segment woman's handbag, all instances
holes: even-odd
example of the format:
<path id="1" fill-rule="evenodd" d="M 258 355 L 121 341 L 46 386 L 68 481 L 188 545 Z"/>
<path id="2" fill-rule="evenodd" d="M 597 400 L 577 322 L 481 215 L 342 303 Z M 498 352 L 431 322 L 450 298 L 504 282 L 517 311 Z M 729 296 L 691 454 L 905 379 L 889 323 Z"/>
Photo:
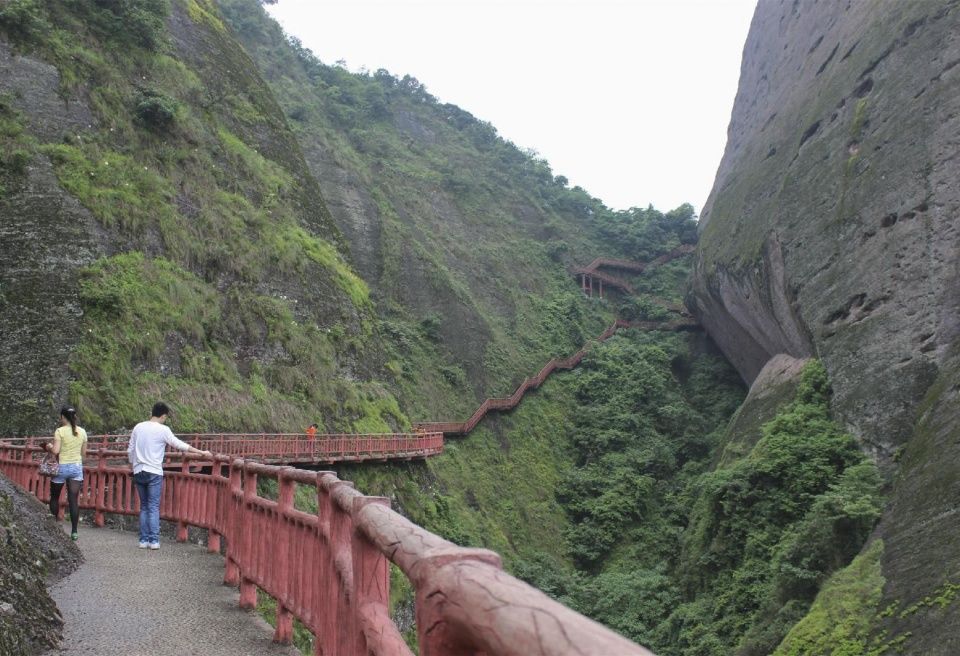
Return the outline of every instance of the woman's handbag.
<path id="1" fill-rule="evenodd" d="M 53 477 L 58 476 L 59 466 L 58 457 L 53 455 L 54 454 L 47 453 L 40 462 L 38 467 L 40 476 Z"/>

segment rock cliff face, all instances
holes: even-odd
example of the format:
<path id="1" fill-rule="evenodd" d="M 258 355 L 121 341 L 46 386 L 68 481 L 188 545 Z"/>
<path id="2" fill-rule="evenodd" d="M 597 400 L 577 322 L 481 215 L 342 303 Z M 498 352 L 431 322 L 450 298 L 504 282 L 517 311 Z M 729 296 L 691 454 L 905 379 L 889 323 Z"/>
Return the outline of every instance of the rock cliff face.
<path id="1" fill-rule="evenodd" d="M 760 0 L 745 48 L 740 85 L 730 125 L 726 151 L 701 218 L 701 244 L 690 304 L 746 380 L 751 382 L 768 359 L 779 353 L 821 357 L 834 383 L 836 412 L 882 461 L 888 459 L 910 434 L 917 403 L 932 382 L 960 323 L 956 262 L 960 163 L 956 156 L 960 130 L 960 44 L 958 3 L 952 0 L 920 2 L 825 2 Z"/>
<path id="2" fill-rule="evenodd" d="M 896 478 L 889 506 L 877 530 L 887 546 L 883 556 L 884 598 L 878 609 L 895 602 L 901 610 L 919 602 L 920 606 L 888 619 L 866 618 L 874 627 L 884 626 L 893 638 L 911 633 L 907 653 L 953 654 L 959 630 L 951 614 L 921 600 L 928 597 L 952 604 L 951 585 L 960 574 L 960 548 L 950 536 L 956 483 L 956 344 L 960 314 L 957 260 L 960 202 L 960 4 L 956 0 L 848 2 L 760 0 L 745 48 L 740 85 L 729 129 L 727 146 L 712 192 L 702 212 L 700 246 L 688 303 L 746 380 L 752 383 L 767 362 L 779 354 L 821 357 L 835 390 L 834 411 L 863 444 Z"/>
<path id="3" fill-rule="evenodd" d="M 343 427 L 375 416 L 376 430 L 387 430 L 401 418 L 383 391 L 371 378 L 380 363 L 367 287 L 351 269 L 344 243 L 284 115 L 262 77 L 209 2 L 188 1 L 149 5 L 88 2 L 18 3 L 16 8 L 0 8 L 0 335 L 0 433 L 47 431 L 58 407 L 68 402 L 82 408 L 82 421 L 94 431 L 130 426 L 156 396 L 185 408 L 209 406 L 184 420 L 235 424 L 233 430 L 272 425 L 292 430 L 318 420 Z M 320 391 L 317 379 L 341 389 Z"/>
<path id="4" fill-rule="evenodd" d="M 0 397 L 6 401 L 0 409 L 0 424 L 21 432 L 41 422 L 51 411 L 37 399 L 66 399 L 66 356 L 79 335 L 77 280 L 79 268 L 90 263 L 105 250 L 107 240 L 89 212 L 61 187 L 48 160 L 37 162 L 14 184 L 7 183 L 9 193 L 0 195 L 0 240 L 4 243 L 0 265 L 0 348 Z M 96 122 L 84 102 L 66 102 L 58 96 L 60 76 L 54 67 L 31 57 L 14 55 L 6 43 L 0 40 L 0 94 L 15 99 L 29 130 L 44 141 L 57 141 Z"/>

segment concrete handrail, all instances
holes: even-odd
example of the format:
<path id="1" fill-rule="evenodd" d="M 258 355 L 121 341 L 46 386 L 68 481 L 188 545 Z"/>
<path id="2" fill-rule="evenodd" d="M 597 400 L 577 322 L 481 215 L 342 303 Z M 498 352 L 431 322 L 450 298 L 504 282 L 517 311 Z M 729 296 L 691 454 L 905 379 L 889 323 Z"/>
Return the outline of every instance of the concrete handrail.
<path id="1" fill-rule="evenodd" d="M 208 531 L 208 551 L 219 553 L 225 538 L 225 584 L 239 586 L 241 607 L 255 607 L 258 588 L 277 601 L 275 641 L 291 642 L 295 617 L 314 634 L 314 655 L 367 656 L 413 656 L 389 615 L 389 562 L 393 562 L 409 579 L 415 591 L 419 652 L 424 656 L 527 656 L 531 654 L 605 656 L 651 656 L 650 652 L 556 602 L 501 570 L 500 557 L 489 550 L 461 548 L 423 529 L 390 509 L 389 499 L 363 495 L 333 474 L 263 464 L 222 455 L 207 460 L 199 456 L 179 455 L 180 470 L 166 474 L 160 517 L 177 523 L 177 540 L 186 540 L 188 525 Z M 94 510 L 95 523 L 102 526 L 105 513 L 136 515 L 139 510 L 129 467 L 115 465 L 127 454 L 103 448 L 88 452 L 80 507 Z M 50 488 L 39 474 L 40 447 L 0 444 L 0 470 L 17 484 L 46 501 Z M 316 491 L 317 512 L 306 512 L 294 506 L 297 485 Z M 277 481 L 277 499 L 261 498 L 256 487 L 259 479 Z M 203 467 L 211 473 L 191 471 Z"/>

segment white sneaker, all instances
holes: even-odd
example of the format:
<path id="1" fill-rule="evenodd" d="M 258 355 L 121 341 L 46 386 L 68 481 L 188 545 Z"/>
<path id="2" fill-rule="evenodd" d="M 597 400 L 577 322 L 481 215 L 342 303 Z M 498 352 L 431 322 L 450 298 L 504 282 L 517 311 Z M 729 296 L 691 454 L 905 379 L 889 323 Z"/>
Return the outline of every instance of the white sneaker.
<path id="1" fill-rule="evenodd" d="M 139 541 L 138 548 L 141 549 L 145 549 L 149 547 L 150 546 L 148 542 L 141 541 L 140 543 Z"/>
<path id="2" fill-rule="evenodd" d="M 160 546 L 159 542 L 149 543 L 149 548 L 152 550 L 159 550 Z"/>

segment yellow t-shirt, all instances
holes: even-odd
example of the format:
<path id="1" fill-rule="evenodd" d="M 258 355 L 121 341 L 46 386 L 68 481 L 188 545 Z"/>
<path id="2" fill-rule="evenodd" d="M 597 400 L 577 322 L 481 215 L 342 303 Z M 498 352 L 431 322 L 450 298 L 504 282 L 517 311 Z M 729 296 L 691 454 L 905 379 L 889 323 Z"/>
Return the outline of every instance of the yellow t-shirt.
<path id="1" fill-rule="evenodd" d="M 81 453 L 81 447 L 87 439 L 87 435 L 84 429 L 78 426 L 76 436 L 74 435 L 70 426 L 62 426 L 55 431 L 55 438 L 59 438 L 61 446 L 59 456 L 59 464 L 78 464 L 82 462 Z"/>

